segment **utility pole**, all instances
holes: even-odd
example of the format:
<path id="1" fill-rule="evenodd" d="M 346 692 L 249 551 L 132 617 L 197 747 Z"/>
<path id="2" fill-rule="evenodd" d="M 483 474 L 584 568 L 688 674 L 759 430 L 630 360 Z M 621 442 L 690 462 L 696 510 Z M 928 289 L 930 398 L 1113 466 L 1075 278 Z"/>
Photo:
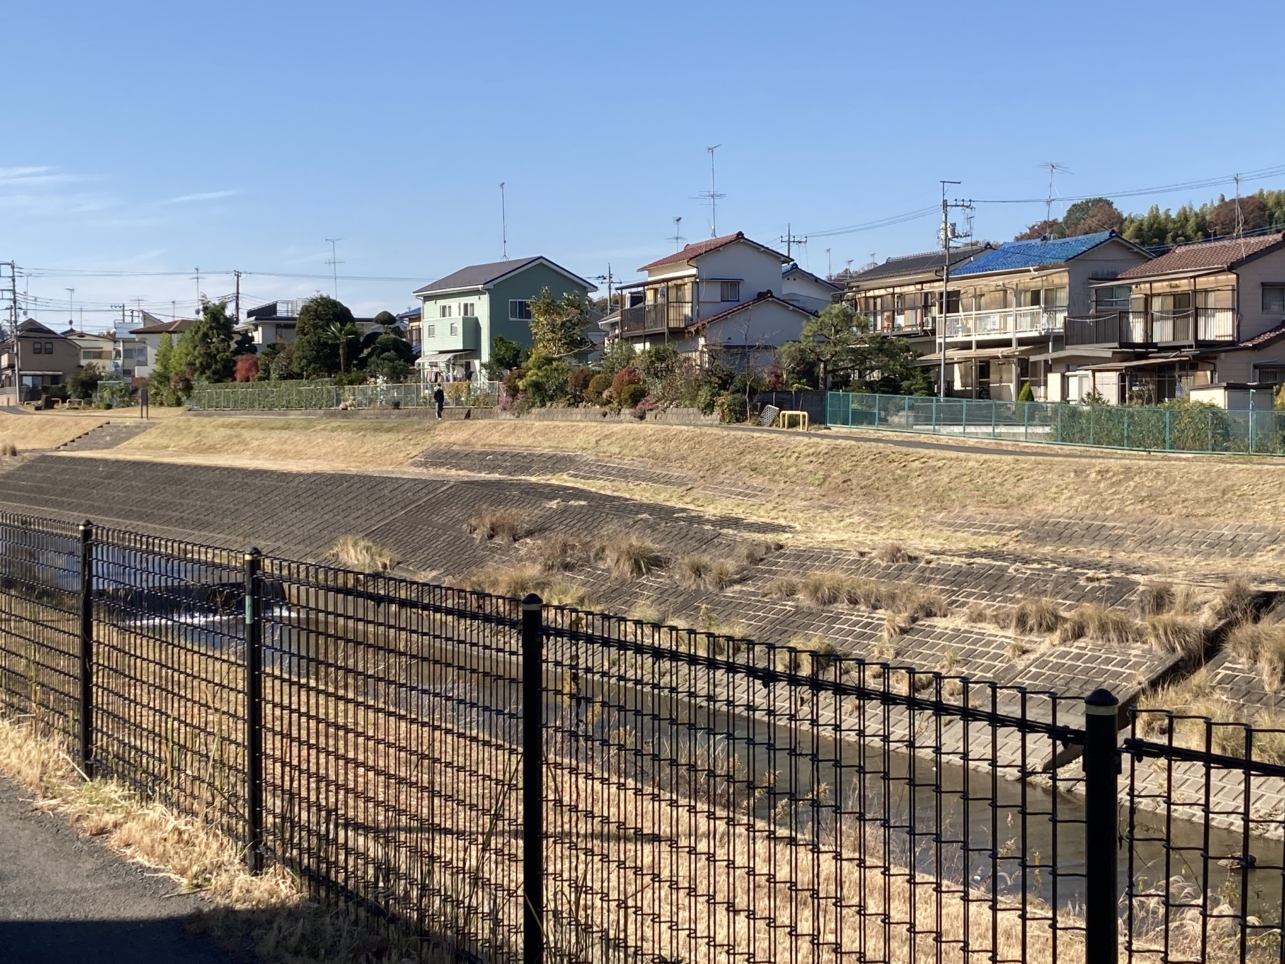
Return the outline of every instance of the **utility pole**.
<path id="1" fill-rule="evenodd" d="M 939 368 L 939 397 L 944 399 L 946 395 L 946 321 L 948 305 L 948 295 L 950 256 L 950 240 L 949 207 L 946 195 L 946 185 L 958 185 L 963 182 L 941 180 L 942 198 L 942 219 L 941 234 L 943 249 L 943 284 L 938 316 Z"/>
<path id="2" fill-rule="evenodd" d="M 64 289 L 69 292 L 69 326 L 74 328 L 74 288 L 69 287 Z"/>
<path id="3" fill-rule="evenodd" d="M 507 260 L 507 231 L 506 208 L 505 182 L 500 182 L 499 187 L 501 195 L 502 213 L 502 260 Z"/>
<path id="4" fill-rule="evenodd" d="M 243 273 L 239 270 L 234 270 L 235 284 L 234 316 L 236 325 L 240 323 L 240 280 Z"/>
<path id="5" fill-rule="evenodd" d="M 787 257 L 792 258 L 792 247 L 796 245 L 806 245 L 807 238 L 792 235 L 792 226 L 787 223 L 787 234 L 780 238 L 780 242 L 785 244 L 787 248 Z"/>
<path id="6" fill-rule="evenodd" d="M 334 297 L 337 301 L 337 266 L 343 262 L 337 261 L 337 242 L 345 239 L 340 238 L 328 239 L 324 239 L 332 245 L 332 258 L 326 263 L 332 266 L 333 275 L 334 293 Z"/>
<path id="7" fill-rule="evenodd" d="M 827 260 L 827 280 L 831 280 L 833 277 L 833 273 L 831 255 L 831 248 L 826 248 Z"/>
<path id="8" fill-rule="evenodd" d="M 196 316 L 200 316 L 201 304 L 200 277 L 200 272 L 199 267 L 196 266 L 194 279 L 190 278 L 189 280 L 195 280 L 196 284 L 196 292 L 197 296 L 196 301 Z"/>

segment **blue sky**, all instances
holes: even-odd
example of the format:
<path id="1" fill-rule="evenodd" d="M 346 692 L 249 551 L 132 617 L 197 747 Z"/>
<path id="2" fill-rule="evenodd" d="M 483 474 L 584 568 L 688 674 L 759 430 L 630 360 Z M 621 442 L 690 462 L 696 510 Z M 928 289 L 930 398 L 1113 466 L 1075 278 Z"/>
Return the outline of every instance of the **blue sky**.
<path id="1" fill-rule="evenodd" d="M 42 321 L 65 323 L 69 287 L 89 329 L 110 325 L 109 304 L 142 300 L 160 314 L 193 311 L 199 265 L 204 295 L 231 293 L 230 269 L 243 269 L 243 305 L 331 290 L 328 237 L 339 237 L 339 296 L 361 313 L 410 307 L 415 286 L 468 264 L 501 257 L 500 181 L 506 182 L 509 256 L 543 253 L 580 274 L 632 277 L 635 267 L 671 250 L 675 215 L 689 241 L 709 236 L 707 145 L 718 144 L 719 233 L 738 230 L 772 244 L 787 230 L 809 235 L 928 209 L 939 203 L 941 177 L 964 181 L 951 195 L 989 199 L 1044 197 L 1047 160 L 1065 164 L 1056 193 L 1077 196 L 1204 180 L 1285 166 L 1277 43 L 1285 18 L 1281 3 L 1239 3 L 1233 19 L 1194 3 L 646 3 L 220 3 L 45 3 L 6 9 L 0 124 L 0 260 L 17 260 Z M 814 272 L 935 247 L 936 220 L 933 214 L 880 228 L 813 238 L 799 257 Z M 1043 206 L 986 204 L 976 209 L 975 233 L 1000 241 L 1043 216 Z M 1198 187 L 1118 200 L 1122 211 L 1208 200 L 1231 186 Z M 1248 182 L 1245 190 L 1285 186 L 1284 175 Z"/>

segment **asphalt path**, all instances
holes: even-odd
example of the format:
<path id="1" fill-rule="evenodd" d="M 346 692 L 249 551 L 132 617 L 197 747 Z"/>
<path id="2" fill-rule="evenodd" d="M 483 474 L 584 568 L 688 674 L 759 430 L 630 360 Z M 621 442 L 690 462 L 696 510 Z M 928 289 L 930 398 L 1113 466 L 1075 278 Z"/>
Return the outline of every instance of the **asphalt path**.
<path id="1" fill-rule="evenodd" d="M 198 896 L 182 894 L 173 882 L 115 856 L 99 840 L 78 835 L 61 816 L 36 810 L 28 794 L 6 778 L 0 777 L 0 960 L 7 964 L 170 964 L 239 964 L 239 959 L 226 955 L 211 941 L 185 932 L 185 922 L 197 906 Z"/>

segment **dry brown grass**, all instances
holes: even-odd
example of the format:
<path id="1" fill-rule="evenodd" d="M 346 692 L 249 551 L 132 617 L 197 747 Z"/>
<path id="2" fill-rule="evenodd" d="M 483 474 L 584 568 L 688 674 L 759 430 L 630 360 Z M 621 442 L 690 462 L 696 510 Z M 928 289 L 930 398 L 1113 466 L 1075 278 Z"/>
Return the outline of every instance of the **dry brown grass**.
<path id="1" fill-rule="evenodd" d="M 581 539 L 558 534 L 552 534 L 543 537 L 532 546 L 532 552 L 535 556 L 538 564 L 544 572 L 571 572 L 593 561 L 597 557 L 593 546 Z"/>
<path id="2" fill-rule="evenodd" d="M 1139 642 L 1144 636 L 1140 625 L 1126 613 L 1121 610 L 1094 604 L 1083 604 L 1070 613 L 1058 629 L 1055 637 L 1058 644 L 1063 644 L 1084 640 L 1116 646 L 1127 646 Z"/>
<path id="3" fill-rule="evenodd" d="M 1190 617 L 1173 614 L 1148 616 L 1144 625 L 1146 636 L 1153 647 L 1162 652 L 1179 655 L 1187 659 L 1195 660 L 1203 656 L 1206 644 L 1205 632 L 1198 622 Z"/>
<path id="4" fill-rule="evenodd" d="M 532 592 L 538 594 L 545 603 L 560 606 L 569 606 L 582 609 L 595 608 L 592 596 L 585 587 L 559 574 L 549 572 L 536 563 L 520 563 L 513 565 L 493 564 L 466 575 L 461 580 L 466 588 L 495 595 L 521 599 Z"/>
<path id="5" fill-rule="evenodd" d="M 613 577 L 618 581 L 632 581 L 665 568 L 668 560 L 655 544 L 647 540 L 628 534 L 620 534 L 604 542 L 601 547 L 601 554 Z"/>
<path id="6" fill-rule="evenodd" d="M 889 542 L 880 547 L 874 554 L 875 560 L 887 564 L 896 564 L 912 562 L 916 559 L 900 542 Z"/>
<path id="7" fill-rule="evenodd" d="M 814 572 L 808 574 L 803 580 L 800 587 L 800 596 L 811 605 L 821 607 L 833 606 L 846 601 L 849 588 L 852 582 L 851 578 L 841 573 L 831 572 Z"/>
<path id="8" fill-rule="evenodd" d="M 833 666 L 840 652 L 831 641 L 818 636 L 804 636 L 791 639 L 787 648 L 779 648 L 776 652 L 778 668 L 785 672 L 820 675 Z"/>
<path id="9" fill-rule="evenodd" d="M 19 455 L 19 451 L 15 444 L 11 442 L 5 442 L 0 447 L 0 455 L 7 457 L 16 457 Z"/>
<path id="10" fill-rule="evenodd" d="M 400 557 L 390 549 L 378 545 L 367 538 L 359 535 L 346 535 L 337 539 L 321 558 L 326 563 L 366 573 L 388 572 L 396 568 L 400 561 Z"/>
<path id="11" fill-rule="evenodd" d="M 1238 659 L 1258 672 L 1266 691 L 1270 693 L 1279 692 L 1285 682 L 1285 623 L 1242 623 L 1235 626 L 1228 635 L 1225 642 L 1227 649 Z"/>
<path id="12" fill-rule="evenodd" d="M 529 520 L 526 512 L 512 508 L 482 506 L 475 510 L 466 523 L 465 528 L 479 543 L 495 540 L 513 543 L 525 538 L 530 532 Z"/>
<path id="13" fill-rule="evenodd" d="M 885 610 L 905 618 L 911 623 L 923 618 L 947 616 L 950 607 L 938 591 L 913 584 L 886 582 L 835 572 L 812 572 L 801 582 L 798 595 L 811 605 L 823 608 L 843 604 L 874 611 Z"/>
<path id="14" fill-rule="evenodd" d="M 795 578 L 787 576 L 781 576 L 771 580 L 764 589 L 764 594 L 770 597 L 780 599 L 789 599 L 797 597 L 801 589 L 799 581 Z"/>
<path id="15" fill-rule="evenodd" d="M 741 577 L 741 572 L 736 565 L 727 560 L 712 560 L 707 555 L 691 554 L 680 557 L 674 561 L 671 570 L 679 584 L 692 589 L 705 589 L 713 591 L 720 591 L 736 583 Z"/>
<path id="16" fill-rule="evenodd" d="M 35 795 L 34 808 L 61 815 L 78 833 L 99 838 L 114 852 L 173 881 L 184 892 L 199 891 L 207 906 L 192 919 L 192 928 L 235 950 L 251 945 L 259 959 L 284 964 L 309 964 L 340 960 L 364 960 L 372 964 L 397 964 L 404 961 L 446 964 L 446 958 L 420 957 L 420 941 L 381 927 L 372 928 L 339 911 L 310 899 L 296 877 L 276 864 L 257 877 L 246 873 L 243 849 L 216 829 L 143 798 L 120 782 L 104 779 L 86 782 L 58 741 L 37 733 L 30 724 L 0 719 L 0 770 Z"/>
<path id="17" fill-rule="evenodd" d="M 1168 582 L 1143 583 L 1138 589 L 1136 595 L 1136 604 L 1139 615 L 1144 618 L 1166 614 L 1174 608 L 1175 594 L 1173 584 Z"/>
<path id="18" fill-rule="evenodd" d="M 77 414 L 44 411 L 26 415 L 0 414 L 0 446 L 4 447 L 4 455 L 17 455 L 19 451 L 54 449 L 80 435 L 109 421 L 111 413 Z"/>
<path id="19" fill-rule="evenodd" d="M 1237 624 L 1252 621 L 1256 615 L 1256 594 L 1247 581 L 1241 577 L 1232 577 L 1221 589 L 1211 604 L 1212 615 L 1217 621 Z"/>

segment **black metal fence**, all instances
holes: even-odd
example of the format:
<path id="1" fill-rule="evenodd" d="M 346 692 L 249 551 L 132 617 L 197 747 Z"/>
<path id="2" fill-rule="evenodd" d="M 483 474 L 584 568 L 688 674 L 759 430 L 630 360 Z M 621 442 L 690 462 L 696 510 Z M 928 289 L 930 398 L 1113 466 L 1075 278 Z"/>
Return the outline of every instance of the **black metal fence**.
<path id="1" fill-rule="evenodd" d="M 241 840 L 252 871 L 277 860 L 336 902 L 412 930 L 463 960 L 601 962 L 1116 961 L 1201 962 L 1281 960 L 1285 769 L 1276 763 L 1285 734 L 1167 712 L 1119 711 L 1108 693 L 1084 701 L 841 657 L 818 640 L 782 647 L 629 620 L 112 530 L 0 515 L 0 710 L 65 741 L 89 775 L 110 775 Z"/>

